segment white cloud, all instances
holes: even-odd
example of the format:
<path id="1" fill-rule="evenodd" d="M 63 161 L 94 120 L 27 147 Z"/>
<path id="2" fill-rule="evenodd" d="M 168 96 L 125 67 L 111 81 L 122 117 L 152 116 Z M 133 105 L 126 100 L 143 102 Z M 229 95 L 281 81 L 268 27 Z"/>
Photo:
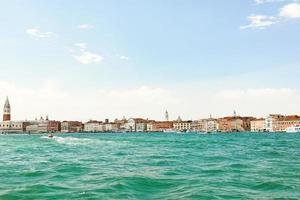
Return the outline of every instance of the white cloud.
<path id="1" fill-rule="evenodd" d="M 31 29 L 27 29 L 26 32 L 26 33 L 32 37 L 43 38 L 48 38 L 52 36 L 53 34 L 53 32 L 43 32 L 41 31 L 37 28 L 29 28 Z"/>
<path id="2" fill-rule="evenodd" d="M 101 55 L 93 53 L 86 51 L 83 52 L 79 55 L 78 56 L 74 56 L 74 57 L 79 63 L 84 64 L 90 64 L 94 63 L 97 64 L 101 64 L 103 60 L 103 57 Z"/>
<path id="3" fill-rule="evenodd" d="M 74 46 L 79 47 L 80 53 L 79 55 L 73 55 L 73 56 L 79 63 L 84 64 L 101 64 L 103 60 L 103 56 L 99 54 L 93 53 L 87 50 L 87 44 L 82 42 L 83 43 L 75 43 Z"/>
<path id="4" fill-rule="evenodd" d="M 256 4 L 261 4 L 269 2 L 272 2 L 274 0 L 254 0 Z"/>
<path id="5" fill-rule="evenodd" d="M 261 4 L 275 2 L 282 1 L 286 1 L 284 0 L 254 0 L 256 4 Z"/>
<path id="6" fill-rule="evenodd" d="M 257 29 L 255 28 L 262 29 L 263 29 L 274 24 L 278 23 L 279 21 L 276 17 L 272 16 L 258 15 L 252 15 L 248 17 L 248 19 L 250 22 L 250 24 L 248 25 L 242 26 L 239 28 L 244 29 L 250 28 Z"/>
<path id="7" fill-rule="evenodd" d="M 295 0 L 294 1 L 294 3 L 289 3 L 282 7 L 276 17 L 274 16 L 258 15 L 254 15 L 248 16 L 248 20 L 250 21 L 250 25 L 242 26 L 239 28 L 244 29 L 251 28 L 255 29 L 256 28 L 263 29 L 270 26 L 283 21 L 285 19 L 300 18 L 300 3 L 295 3 L 299 1 Z M 256 4 L 261 4 L 271 2 L 288 1 L 286 0 L 255 0 Z"/>
<path id="8" fill-rule="evenodd" d="M 78 28 L 81 29 L 90 29 L 94 28 L 94 25 L 88 24 L 82 24 L 78 25 Z"/>
<path id="9" fill-rule="evenodd" d="M 119 57 L 121 60 L 129 60 L 129 57 L 125 56 L 123 56 L 123 55 Z"/>
<path id="10" fill-rule="evenodd" d="M 73 45 L 78 47 L 82 50 L 88 49 L 87 48 L 87 44 L 85 43 L 76 43 Z"/>
<path id="11" fill-rule="evenodd" d="M 289 18 L 300 18 L 300 3 L 292 3 L 288 4 L 282 7 L 280 10 L 279 16 Z"/>
<path id="12" fill-rule="evenodd" d="M 292 2 L 297 2 L 300 0 L 254 0 L 255 3 L 258 4 L 270 3 L 279 2 L 287 2 L 290 1 L 288 2 L 294 1 Z"/>

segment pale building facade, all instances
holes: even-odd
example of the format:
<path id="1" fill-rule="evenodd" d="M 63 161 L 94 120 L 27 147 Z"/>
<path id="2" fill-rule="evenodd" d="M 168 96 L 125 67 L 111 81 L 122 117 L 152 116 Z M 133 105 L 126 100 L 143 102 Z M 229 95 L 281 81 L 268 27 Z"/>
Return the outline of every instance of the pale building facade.
<path id="1" fill-rule="evenodd" d="M 76 121 L 65 121 L 61 122 L 61 132 L 69 133 L 78 132 L 82 132 L 83 130 L 83 126 L 82 122 Z"/>
<path id="2" fill-rule="evenodd" d="M 120 124 L 112 122 L 103 124 L 104 126 L 105 133 L 106 132 L 116 132 L 120 131 Z"/>
<path id="3" fill-rule="evenodd" d="M 250 122 L 251 126 L 251 132 L 266 132 L 266 122 L 265 124 L 266 120 L 264 119 L 257 119 L 253 120 Z"/>
<path id="4" fill-rule="evenodd" d="M 26 127 L 30 124 L 28 122 L 16 121 L 2 121 L 4 122 L 0 122 L 0 132 L 3 133 L 22 133 L 26 131 Z"/>
<path id="5" fill-rule="evenodd" d="M 276 132 L 277 129 L 278 131 L 278 121 L 284 118 L 285 117 L 284 115 L 276 114 L 271 114 L 267 116 L 265 120 L 266 131 L 271 132 Z"/>
<path id="6" fill-rule="evenodd" d="M 218 123 L 217 119 L 211 118 L 207 118 L 209 119 L 202 119 L 198 121 L 198 127 L 197 131 L 204 132 L 216 132 L 218 128 Z"/>
<path id="7" fill-rule="evenodd" d="M 143 132 L 147 131 L 147 123 L 150 121 L 140 118 L 130 118 L 125 124 L 124 126 L 125 130 L 125 131 L 130 132 Z"/>
<path id="8" fill-rule="evenodd" d="M 103 132 L 104 130 L 104 128 L 102 122 L 96 121 L 89 121 L 85 123 L 84 124 L 84 132 Z"/>
<path id="9" fill-rule="evenodd" d="M 183 131 L 183 132 L 187 131 L 191 131 L 192 129 L 192 121 L 175 121 L 173 124 L 173 128 L 178 131 Z"/>
<path id="10" fill-rule="evenodd" d="M 40 119 L 41 120 L 30 121 L 29 120 L 28 125 L 26 128 L 26 132 L 31 133 L 41 133 L 56 132 L 60 132 L 61 130 L 61 121 L 49 120 L 47 116 L 45 120 L 42 116 Z"/>

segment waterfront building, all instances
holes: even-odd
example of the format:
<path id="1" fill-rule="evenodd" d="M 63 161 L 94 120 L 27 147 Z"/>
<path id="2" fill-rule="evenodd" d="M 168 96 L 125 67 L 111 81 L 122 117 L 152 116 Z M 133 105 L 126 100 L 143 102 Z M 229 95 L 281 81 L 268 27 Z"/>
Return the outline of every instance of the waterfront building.
<path id="1" fill-rule="evenodd" d="M 59 121 L 51 120 L 47 120 L 48 125 L 47 128 L 47 132 L 60 132 L 61 130 L 61 122 Z"/>
<path id="2" fill-rule="evenodd" d="M 49 120 L 47 116 L 45 119 L 42 117 L 38 120 L 37 119 L 34 121 L 28 121 L 28 125 L 26 128 L 26 132 L 31 133 L 41 133 L 56 132 L 60 132 L 61 130 L 61 121 Z"/>
<path id="3" fill-rule="evenodd" d="M 124 125 L 124 129 L 128 132 L 135 132 L 136 130 L 136 120 L 138 119 L 131 118 L 129 119 L 128 120 Z"/>
<path id="4" fill-rule="evenodd" d="M 128 120 L 126 124 L 125 122 L 125 131 L 130 132 L 145 132 L 147 129 L 147 124 L 149 121 L 150 120 L 146 120 L 141 118 L 131 118 L 129 119 Z"/>
<path id="5" fill-rule="evenodd" d="M 76 121 L 65 121 L 61 122 L 61 132 L 69 133 L 78 132 L 82 132 L 83 130 L 83 126 L 82 122 Z"/>
<path id="6" fill-rule="evenodd" d="M 29 123 L 31 124 L 26 127 L 26 132 L 29 133 L 38 133 L 38 124 L 33 124 Z"/>
<path id="7" fill-rule="evenodd" d="M 102 124 L 104 125 L 104 131 L 107 132 L 118 132 L 120 129 L 120 124 L 118 123 L 113 122 L 109 122 L 109 123 Z"/>
<path id="8" fill-rule="evenodd" d="M 202 122 L 203 126 L 202 127 L 202 131 L 207 132 L 216 132 L 218 127 L 218 123 L 217 119 L 215 119 L 211 117 L 207 119 L 203 119 Z"/>
<path id="9" fill-rule="evenodd" d="M 0 122 L 0 133 L 21 133 L 25 131 L 27 126 L 29 125 L 29 123 L 25 121 L 11 121 L 11 108 L 8 97 L 6 97 L 6 99 L 3 110 L 3 122 Z"/>
<path id="10" fill-rule="evenodd" d="M 251 132 L 265 132 L 266 130 L 266 123 L 265 125 L 266 120 L 263 118 L 259 118 L 261 119 L 257 119 L 251 120 L 250 124 L 251 128 Z"/>
<path id="11" fill-rule="evenodd" d="M 217 126 L 218 131 L 223 132 L 240 132 L 249 131 L 251 130 L 251 126 L 250 122 L 255 118 L 251 117 L 242 117 L 238 116 L 234 115 L 236 116 L 231 116 L 218 119 L 217 122 L 218 123 Z"/>
<path id="12" fill-rule="evenodd" d="M 242 131 L 242 126 L 243 122 L 240 118 L 230 117 L 223 117 L 225 118 L 218 119 L 218 130 L 221 132 L 233 132 Z"/>
<path id="13" fill-rule="evenodd" d="M 182 121 L 180 117 L 179 116 L 178 120 L 173 122 L 173 128 L 178 131 L 186 132 L 187 131 L 191 131 L 192 129 L 192 121 L 190 120 L 186 121 Z"/>
<path id="14" fill-rule="evenodd" d="M 147 128 L 147 123 L 144 121 L 140 121 L 142 122 L 137 122 L 136 125 L 136 132 L 146 132 Z"/>
<path id="15" fill-rule="evenodd" d="M 4 122 L 0 122 L 0 132 L 3 133 L 21 133 L 26 131 L 26 128 L 29 124 L 29 122 L 17 121 L 2 121 Z"/>
<path id="16" fill-rule="evenodd" d="M 128 121 L 124 116 L 123 119 L 120 120 L 116 119 L 114 121 L 115 124 L 117 124 L 119 130 L 117 131 L 126 131 L 126 124 Z"/>
<path id="17" fill-rule="evenodd" d="M 300 126 L 300 116 L 296 115 L 287 115 L 289 116 L 285 116 L 281 118 L 276 121 L 276 125 L 277 126 L 273 127 L 273 132 L 285 132 L 286 129 L 293 126 Z"/>
<path id="18" fill-rule="evenodd" d="M 271 114 L 267 116 L 265 120 L 266 131 L 271 132 L 276 132 L 274 131 L 278 130 L 277 125 L 279 120 L 283 119 L 286 116 L 279 114 Z"/>
<path id="19" fill-rule="evenodd" d="M 160 132 L 167 131 L 173 129 L 173 122 L 171 121 L 149 121 L 151 122 L 147 123 L 147 132 Z"/>
<path id="20" fill-rule="evenodd" d="M 104 130 L 104 129 L 103 125 L 101 121 L 89 120 L 91 121 L 89 121 L 85 123 L 84 124 L 84 132 L 103 132 Z"/>
<path id="21" fill-rule="evenodd" d="M 192 121 L 191 128 L 192 130 L 198 132 L 202 132 L 204 124 L 204 121 L 202 119 L 198 120 Z"/>

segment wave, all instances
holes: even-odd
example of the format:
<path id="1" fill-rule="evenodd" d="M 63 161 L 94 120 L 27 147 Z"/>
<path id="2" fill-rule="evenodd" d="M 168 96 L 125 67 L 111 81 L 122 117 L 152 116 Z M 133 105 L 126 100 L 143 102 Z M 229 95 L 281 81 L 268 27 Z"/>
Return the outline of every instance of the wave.
<path id="1" fill-rule="evenodd" d="M 81 145 L 94 144 L 98 142 L 100 142 L 94 139 L 84 138 L 69 137 L 65 137 L 53 136 L 53 138 L 49 138 L 48 136 L 43 136 L 40 138 L 52 140 L 58 143 L 72 145 Z"/>
<path id="2" fill-rule="evenodd" d="M 101 140 L 94 138 L 96 139 L 85 138 L 81 138 L 69 136 L 64 137 L 58 136 L 54 136 L 51 138 L 50 138 L 47 136 L 43 136 L 40 138 L 44 139 L 51 140 L 56 142 L 60 144 L 73 145 L 89 145 L 91 146 L 96 145 L 109 146 L 122 145 L 118 142 L 107 140 Z"/>

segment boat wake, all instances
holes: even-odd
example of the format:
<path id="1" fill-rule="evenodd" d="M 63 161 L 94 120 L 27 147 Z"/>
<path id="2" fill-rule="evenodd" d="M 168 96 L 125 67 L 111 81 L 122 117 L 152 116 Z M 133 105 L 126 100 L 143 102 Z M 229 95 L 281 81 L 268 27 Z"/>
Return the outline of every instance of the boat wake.
<path id="1" fill-rule="evenodd" d="M 83 145 L 94 144 L 98 142 L 97 140 L 93 140 L 88 138 L 84 138 L 68 137 L 64 137 L 54 136 L 51 138 L 50 138 L 47 136 L 43 136 L 40 138 L 46 139 L 53 140 L 58 143 L 70 145 Z"/>

